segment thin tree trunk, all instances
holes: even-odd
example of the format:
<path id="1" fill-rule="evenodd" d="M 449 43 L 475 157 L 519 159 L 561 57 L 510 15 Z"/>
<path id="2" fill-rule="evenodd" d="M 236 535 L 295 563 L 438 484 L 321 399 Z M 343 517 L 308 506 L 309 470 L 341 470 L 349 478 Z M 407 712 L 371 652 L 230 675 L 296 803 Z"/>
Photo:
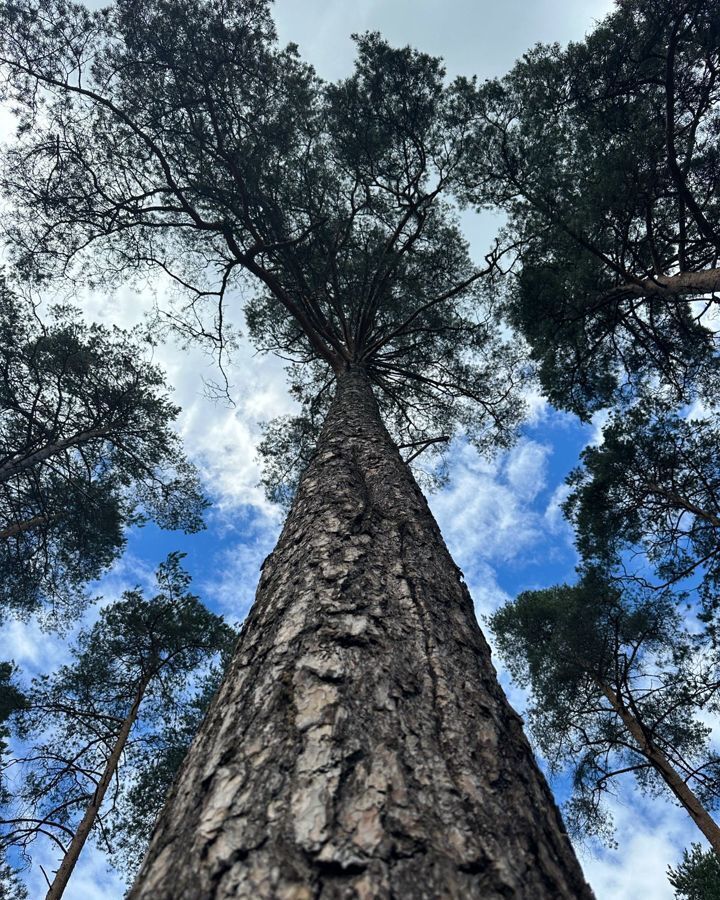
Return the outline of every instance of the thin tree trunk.
<path id="1" fill-rule="evenodd" d="M 720 828 L 663 752 L 646 734 L 642 725 L 628 709 L 617 694 L 605 683 L 598 681 L 600 688 L 638 745 L 639 750 L 665 782 L 676 798 L 687 812 L 718 855 L 720 857 Z"/>
<path id="2" fill-rule="evenodd" d="M 103 426 L 75 434 L 67 438 L 46 446 L 17 460 L 11 460 L 0 465 L 0 483 L 6 482 L 16 475 L 65 450 L 82 444 L 97 437 L 107 436 L 112 429 L 108 426 Z"/>
<path id="3" fill-rule="evenodd" d="M 136 900 L 216 900 L 227 898 L 287 900 L 492 898 L 591 898 L 554 803 L 522 731 L 520 720 L 501 693 L 468 591 L 422 495 L 380 421 L 374 396 L 362 371 L 340 374 L 337 392 L 319 442 L 275 551 L 265 562 L 255 602 L 228 673 L 174 785 L 130 897 Z"/>
<path id="4" fill-rule="evenodd" d="M 696 517 L 704 520 L 716 528 L 720 528 L 720 517 L 713 513 L 698 506 L 685 497 L 673 491 L 665 489 L 663 486 L 651 481 L 648 485 L 648 491 L 666 499 L 677 506 L 691 513 Z"/>
<path id="5" fill-rule="evenodd" d="M 7 539 L 36 527 L 48 523 L 48 518 L 44 515 L 38 515 L 22 522 L 17 522 L 10 525 L 5 528 L 0 530 L 0 539 Z"/>
<path id="6" fill-rule="evenodd" d="M 145 677 L 138 686 L 132 706 L 119 731 L 115 744 L 96 789 L 55 876 L 46 896 L 46 900 L 60 900 L 101 807 L 108 787 L 114 775 L 131 730 L 135 722 L 149 679 Z"/>

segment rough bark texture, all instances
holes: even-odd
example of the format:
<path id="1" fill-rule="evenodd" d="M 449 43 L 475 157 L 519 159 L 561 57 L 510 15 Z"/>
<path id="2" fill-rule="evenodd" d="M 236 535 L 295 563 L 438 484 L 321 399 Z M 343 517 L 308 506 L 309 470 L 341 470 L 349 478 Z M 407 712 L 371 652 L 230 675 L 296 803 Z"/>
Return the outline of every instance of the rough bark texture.
<path id="1" fill-rule="evenodd" d="M 518 718 L 501 693 L 466 587 L 421 493 L 381 423 L 372 393 L 361 371 L 343 374 L 313 462 L 308 468 L 277 547 L 264 564 L 256 601 L 244 627 L 234 661 L 172 790 L 131 898 L 137 900 L 185 900 L 189 898 L 272 898 L 276 900 L 492 898 L 591 898 L 545 782 L 536 766 Z"/>

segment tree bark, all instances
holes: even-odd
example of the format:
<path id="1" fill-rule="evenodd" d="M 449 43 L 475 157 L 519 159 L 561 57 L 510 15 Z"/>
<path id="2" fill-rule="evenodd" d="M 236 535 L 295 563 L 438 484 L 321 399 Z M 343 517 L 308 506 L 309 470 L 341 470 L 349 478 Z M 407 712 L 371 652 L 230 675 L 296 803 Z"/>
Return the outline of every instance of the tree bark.
<path id="1" fill-rule="evenodd" d="M 720 828 L 668 758 L 648 735 L 640 722 L 629 710 L 618 694 L 604 682 L 597 680 L 601 690 L 638 745 L 639 751 L 661 777 L 712 847 L 716 854 L 720 857 Z"/>
<path id="2" fill-rule="evenodd" d="M 26 531 L 30 530 L 40 525 L 48 523 L 48 517 L 44 515 L 38 515 L 21 522 L 16 522 L 0 530 L 0 540 L 8 539 Z"/>
<path id="3" fill-rule="evenodd" d="M 138 686 L 130 711 L 123 721 L 112 751 L 96 789 L 50 886 L 45 900 L 60 900 L 63 894 L 102 805 L 108 787 L 114 775 L 131 730 L 136 720 L 143 697 L 150 678 L 144 678 Z"/>
<path id="4" fill-rule="evenodd" d="M 494 898 L 591 898 L 549 790 L 536 765 L 517 716 L 502 694 L 462 576 L 449 554 L 425 500 L 381 422 L 373 394 L 362 371 L 351 370 L 338 376 L 338 388 L 314 457 L 307 469 L 277 547 L 264 564 L 255 604 L 243 628 L 234 661 L 172 789 L 131 896 L 132 900 L 219 900 L 232 897 L 271 900 Z"/>
<path id="5" fill-rule="evenodd" d="M 671 275 L 657 275 L 651 278 L 644 277 L 626 281 L 601 294 L 592 304 L 593 308 L 599 308 L 608 302 L 624 296 L 642 298 L 647 297 L 682 298 L 688 295 L 705 295 L 714 293 L 720 290 L 720 268 L 713 268 L 697 271 L 684 271 Z"/>
<path id="6" fill-rule="evenodd" d="M 104 426 L 77 433 L 69 437 L 48 445 L 19 459 L 7 461 L 0 466 L 0 483 L 6 482 L 16 475 L 65 450 L 83 444 L 92 439 L 109 435 L 111 431 L 111 426 Z"/>
<path id="7" fill-rule="evenodd" d="M 715 268 L 697 271 L 686 271 L 667 276 L 661 275 L 642 280 L 640 284 L 635 285 L 631 284 L 625 285 L 622 289 L 639 295 L 654 294 L 662 296 L 670 295 L 703 294 L 711 294 L 720 289 L 720 269 Z"/>

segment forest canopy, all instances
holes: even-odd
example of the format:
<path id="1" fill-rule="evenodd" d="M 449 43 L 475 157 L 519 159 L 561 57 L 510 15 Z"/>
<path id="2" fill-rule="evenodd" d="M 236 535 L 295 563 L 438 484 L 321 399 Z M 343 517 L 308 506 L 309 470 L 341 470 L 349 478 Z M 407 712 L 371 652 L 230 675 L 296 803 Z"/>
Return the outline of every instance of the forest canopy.
<path id="1" fill-rule="evenodd" d="M 310 445 L 326 409 L 335 374 L 347 366 L 362 366 L 376 389 L 384 418 L 401 446 L 441 448 L 458 429 L 483 449 L 508 443 L 523 407 L 516 389 L 525 371 L 516 347 L 501 333 L 493 307 L 483 301 L 478 284 L 501 267 L 503 252 L 490 251 L 481 267 L 472 261 L 458 222 L 456 200 L 469 189 L 468 157 L 481 115 L 475 82 L 461 77 L 448 82 L 440 60 L 410 48 L 394 49 L 377 33 L 358 35 L 354 74 L 334 84 L 323 82 L 292 46 L 280 48 L 266 2 L 153 3 L 124 0 L 96 14 L 74 4 L 18 2 L 6 2 L 0 57 L 5 74 L 4 93 L 18 111 L 17 141 L 7 155 L 1 184 L 14 206 L 11 240 L 18 269 L 36 277 L 93 275 L 110 282 L 148 267 L 173 279 L 185 297 L 172 319 L 186 334 L 211 341 L 222 359 L 228 291 L 243 287 L 249 332 L 256 346 L 289 360 L 291 388 L 303 414 L 291 424 L 291 444 Z M 271 428 L 265 448 L 282 451 L 284 436 Z"/>
<path id="2" fill-rule="evenodd" d="M 539 382 L 534 434 L 551 421 L 588 440 L 577 421 L 602 423 L 564 486 L 547 499 L 545 572 L 578 563 L 575 581 L 542 588 L 521 556 L 540 516 L 508 526 L 513 510 L 498 509 L 496 526 L 518 568 L 490 624 L 511 673 L 530 693 L 528 725 L 553 774 L 573 777 L 567 820 L 576 837 L 612 836 L 608 799 L 625 775 L 647 796 L 673 795 L 718 853 L 717 661 L 718 603 L 717 341 L 720 15 L 707 0 L 623 0 L 582 42 L 535 46 L 501 79 L 449 78 L 441 59 L 367 31 L 354 35 L 354 68 L 336 82 L 322 79 L 293 44 L 282 46 L 266 0 L 121 0 L 99 11 L 62 0 L 0 1 L 0 97 L 13 108 L 15 133 L 0 167 L 11 278 L 34 292 L 106 290 L 156 281 L 173 289 L 154 322 L 214 354 L 230 397 L 230 320 L 243 318 L 252 347 L 285 365 L 295 414 L 267 422 L 261 444 L 267 493 L 291 509 L 279 544 L 262 565 L 258 595 L 220 693 L 204 718 L 220 676 L 215 669 L 192 696 L 175 696 L 153 665 L 152 729 L 132 732 L 151 674 L 116 678 L 126 691 L 98 714 L 90 739 L 59 700 L 73 667 L 29 683 L 3 665 L 9 727 L 53 721 L 74 759 L 58 761 L 51 742 L 36 738 L 41 770 L 24 784 L 31 825 L 7 846 L 30 846 L 49 815 L 65 852 L 49 897 L 58 900 L 90 828 L 109 851 L 136 867 L 157 809 L 196 728 L 201 730 L 170 795 L 133 896 L 153 897 L 171 869 L 196 891 L 217 877 L 289 897 L 303 878 L 318 892 L 328 883 L 391 884 L 431 891 L 442 874 L 460 897 L 479 886 L 504 895 L 536 879 L 573 898 L 587 890 L 550 796 L 501 693 L 463 580 L 406 465 L 430 458 L 430 481 L 441 482 L 446 463 L 510 448 Z M 1 312 L 5 366 L 0 458 L 0 562 L 9 574 L 6 605 L 20 615 L 48 606 L 77 613 L 84 586 L 120 557 L 130 528 L 147 522 L 197 532 L 206 506 L 197 472 L 183 454 L 163 373 L 142 356 L 139 335 L 86 324 L 66 305 L 42 314 L 6 285 Z M 229 653 L 229 630 L 191 598 L 175 552 L 169 618 L 188 603 L 216 637 L 197 651 Z M 478 254 L 460 224 L 472 209 L 500 211 L 506 222 L 491 247 Z M 146 610 L 139 588 L 104 609 L 73 651 L 77 663 L 117 610 Z M 113 817 L 98 809 L 121 758 L 132 750 L 137 767 Z M 693 849 L 670 874 L 678 891 L 715 871 L 703 851 Z M 99 653 L 81 687 L 114 674 L 127 633 L 121 614 L 112 653 Z M 249 525 L 234 553 L 242 561 L 255 536 L 244 512 L 229 526 L 226 510 L 211 513 L 218 542 Z M 540 468 L 507 476 L 519 493 L 544 497 Z M 551 514 L 558 499 L 576 535 L 573 561 Z M 215 551 L 202 564 L 237 582 L 236 559 Z M 399 790 L 406 772 L 424 773 L 424 790 Z M 479 531 L 469 491 L 458 519 Z M 317 794 L 337 815 L 307 815 Z M 211 436 L 227 455 L 238 452 L 232 441 Z M 487 573 L 482 596 L 501 594 Z M 314 769 L 319 732 L 326 762 Z M 348 826 L 371 820 L 371 837 Z M 153 811 L 137 806 L 148 790 Z"/>

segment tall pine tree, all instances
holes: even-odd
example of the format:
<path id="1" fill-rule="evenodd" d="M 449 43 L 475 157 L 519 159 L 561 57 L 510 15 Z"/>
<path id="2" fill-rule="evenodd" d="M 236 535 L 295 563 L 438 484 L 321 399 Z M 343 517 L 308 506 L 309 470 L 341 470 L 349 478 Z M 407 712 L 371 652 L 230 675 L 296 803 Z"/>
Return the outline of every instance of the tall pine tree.
<path id="1" fill-rule="evenodd" d="M 700 396 L 712 403 L 718 394 L 717 292 L 720 287 L 720 194 L 718 130 L 720 123 L 720 20 L 716 4 L 707 0 L 624 0 L 584 41 L 567 46 L 539 45 L 527 52 L 508 75 L 481 87 L 482 122 L 477 131 L 477 147 L 470 160 L 478 184 L 467 195 L 474 202 L 499 206 L 507 213 L 506 244 L 518 256 L 506 296 L 507 313 L 528 339 L 548 396 L 557 404 L 585 416 L 604 406 L 626 402 L 647 388 L 678 404 Z"/>
<path id="2" fill-rule="evenodd" d="M 103 608 L 97 621 L 91 628 L 81 631 L 71 650 L 72 661 L 51 675 L 35 679 L 27 691 L 27 704 L 14 715 L 14 728 L 21 743 L 19 755 L 9 755 L 4 766 L 14 788 L 12 797 L 6 795 L 1 823 L 0 848 L 14 847 L 29 857 L 36 840 L 50 840 L 53 850 L 60 851 L 58 867 L 49 883 L 48 900 L 60 900 L 88 837 L 93 833 L 98 843 L 112 852 L 113 820 L 123 813 L 136 845 L 149 835 L 131 824 L 150 825 L 158 810 L 158 794 L 146 796 L 141 817 L 132 798 L 132 787 L 137 781 L 153 777 L 167 788 L 179 760 L 168 752 L 166 734 L 186 722 L 189 707 L 205 698 L 202 682 L 210 675 L 210 666 L 221 653 L 227 655 L 236 636 L 220 617 L 208 611 L 189 589 L 189 578 L 180 565 L 181 554 L 171 554 L 157 571 L 157 594 L 147 599 L 140 589 L 128 591 L 117 601 Z"/>
<path id="3" fill-rule="evenodd" d="M 717 654 L 700 647 L 678 611 L 677 598 L 669 591 L 659 592 L 618 585 L 597 571 L 589 570 L 575 586 L 564 585 L 523 593 L 490 617 L 499 648 L 517 682 L 531 689 L 530 727 L 544 755 L 555 772 L 571 772 L 573 791 L 567 806 L 569 824 L 578 838 L 609 837 L 613 828 L 604 800 L 619 778 L 634 775 L 639 789 L 654 794 L 670 794 L 684 809 L 720 856 L 720 828 L 711 815 L 720 804 L 720 757 L 710 741 L 711 729 L 702 719 L 720 710 L 720 685 Z"/>
<path id="4" fill-rule="evenodd" d="M 99 14 L 65 2 L 8 1 L 2 5 L 0 51 L 7 93 L 20 111 L 18 141 L 7 157 L 2 181 L 15 203 L 15 259 L 27 274 L 61 270 L 66 277 L 90 270 L 107 278 L 145 265 L 161 269 L 186 292 L 185 329 L 214 332 L 221 347 L 223 315 L 234 284 L 256 287 L 246 310 L 257 345 L 290 357 L 292 386 L 305 405 L 300 430 L 315 446 L 276 549 L 264 565 L 258 594 L 227 676 L 176 781 L 132 895 L 136 898 L 365 896 L 586 897 L 590 895 L 518 720 L 503 698 L 467 590 L 397 445 L 406 445 L 408 456 L 461 430 L 479 447 L 507 442 L 519 414 L 515 350 L 501 344 L 492 314 L 479 305 L 478 284 L 503 262 L 494 252 L 480 268 L 473 264 L 453 213 L 453 198 L 469 189 L 464 164 L 479 115 L 475 86 L 463 78 L 446 85 L 440 61 L 409 49 L 393 49 L 376 34 L 360 37 L 355 74 L 336 84 L 323 84 L 292 48 L 279 49 L 266 3 L 261 0 L 123 0 Z"/>

